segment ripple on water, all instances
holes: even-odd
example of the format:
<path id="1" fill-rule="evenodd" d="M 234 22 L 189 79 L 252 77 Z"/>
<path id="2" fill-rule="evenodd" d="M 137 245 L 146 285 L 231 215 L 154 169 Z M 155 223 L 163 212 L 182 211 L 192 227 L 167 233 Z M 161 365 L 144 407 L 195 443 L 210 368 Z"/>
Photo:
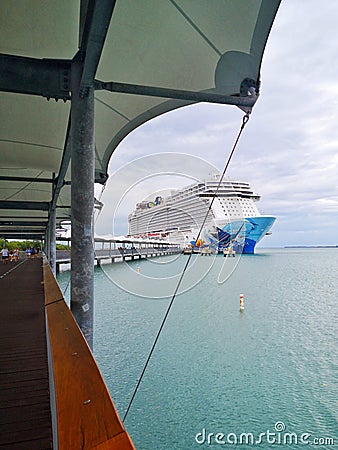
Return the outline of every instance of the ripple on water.
<path id="1" fill-rule="evenodd" d="M 277 421 L 284 422 L 287 431 L 301 433 L 309 432 L 313 436 L 334 436 L 337 429 L 337 337 L 338 251 L 334 249 L 292 249 L 260 250 L 258 255 L 243 256 L 222 270 L 224 258 L 216 258 L 209 272 L 191 289 L 177 297 L 129 414 L 126 425 L 138 449 L 151 450 L 184 450 L 202 447 L 195 442 L 195 436 L 204 428 L 212 432 L 247 432 L 260 433 L 273 428 Z M 95 273 L 95 355 L 120 413 L 124 413 L 168 304 L 168 299 L 157 300 L 138 297 L 117 287 L 98 269 Z M 178 258 L 168 266 L 164 264 L 150 264 L 143 260 L 141 271 L 151 276 L 152 270 L 157 277 L 181 273 L 183 260 Z M 245 312 L 239 313 L 239 296 L 242 292 L 245 298 Z M 116 264 L 108 269 L 123 271 L 123 267 Z M 203 268 L 196 259 L 195 267 L 203 273 Z M 61 283 L 64 288 L 68 280 L 63 274 Z M 200 259 L 201 264 L 207 264 L 205 260 Z"/>

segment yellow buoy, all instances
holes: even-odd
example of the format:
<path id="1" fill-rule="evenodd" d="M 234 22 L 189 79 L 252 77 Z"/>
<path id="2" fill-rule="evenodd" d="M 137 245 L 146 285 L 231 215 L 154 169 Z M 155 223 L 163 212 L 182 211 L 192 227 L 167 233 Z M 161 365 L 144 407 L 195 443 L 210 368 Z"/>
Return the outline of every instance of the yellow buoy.
<path id="1" fill-rule="evenodd" d="M 244 295 L 242 294 L 240 294 L 240 311 L 244 311 Z"/>

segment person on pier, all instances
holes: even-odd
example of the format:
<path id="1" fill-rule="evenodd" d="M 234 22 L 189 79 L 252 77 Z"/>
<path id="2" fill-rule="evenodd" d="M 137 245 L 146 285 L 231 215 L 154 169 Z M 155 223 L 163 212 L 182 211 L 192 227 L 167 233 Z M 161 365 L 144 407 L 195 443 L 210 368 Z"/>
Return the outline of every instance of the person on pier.
<path id="1" fill-rule="evenodd" d="M 9 257 L 9 252 L 6 246 L 4 245 L 3 249 L 1 251 L 2 256 L 2 260 L 4 264 L 7 264 Z"/>

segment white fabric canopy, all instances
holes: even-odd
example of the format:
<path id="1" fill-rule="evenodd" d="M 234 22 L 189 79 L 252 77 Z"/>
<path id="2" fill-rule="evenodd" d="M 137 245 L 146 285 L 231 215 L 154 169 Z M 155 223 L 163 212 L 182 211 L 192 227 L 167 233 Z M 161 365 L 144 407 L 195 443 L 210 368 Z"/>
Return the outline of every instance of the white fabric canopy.
<path id="1" fill-rule="evenodd" d="M 85 49 L 84 84 L 97 80 L 95 96 L 95 178 L 97 182 L 105 182 L 109 160 L 116 147 L 126 135 L 141 124 L 158 115 L 193 102 L 187 97 L 140 95 L 105 90 L 110 83 L 119 83 L 156 88 L 231 96 L 235 100 L 248 95 L 247 87 L 251 85 L 258 94 L 261 61 L 264 49 L 280 0 L 127 0 L 88 2 L 61 0 L 55 2 L 2 0 L 0 7 L 0 116 L 0 236 L 33 235 L 35 231 L 43 235 L 48 219 L 48 210 L 54 199 L 57 209 L 57 222 L 70 218 L 70 165 L 69 161 L 70 73 L 71 61 L 79 49 Z"/>

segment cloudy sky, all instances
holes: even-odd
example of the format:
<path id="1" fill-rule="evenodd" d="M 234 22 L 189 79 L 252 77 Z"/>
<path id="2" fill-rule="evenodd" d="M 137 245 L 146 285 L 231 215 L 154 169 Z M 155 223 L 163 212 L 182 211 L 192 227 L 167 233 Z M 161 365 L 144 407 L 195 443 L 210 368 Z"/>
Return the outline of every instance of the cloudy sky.
<path id="1" fill-rule="evenodd" d="M 263 59 L 261 95 L 255 106 L 227 174 L 230 179 L 236 179 L 249 182 L 255 192 L 262 196 L 257 206 L 262 214 L 275 215 L 277 219 L 272 230 L 273 234 L 262 241 L 260 246 L 311 245 L 338 244 L 338 177 L 338 60 L 337 56 L 338 28 L 338 2 L 334 0 L 325 0 L 319 4 L 317 0 L 283 0 L 270 35 Z M 127 234 L 127 215 L 133 208 L 136 202 L 163 190 L 186 185 L 206 169 L 214 167 L 222 171 L 241 123 L 243 113 L 236 107 L 219 105 L 199 104 L 168 113 L 147 123 L 129 135 L 120 145 L 113 155 L 109 167 L 110 178 L 102 198 L 105 206 L 96 223 L 96 233 L 101 234 Z M 142 167 L 157 167 L 155 176 L 147 176 L 141 180 L 135 173 L 135 168 Z M 119 198 L 112 186 L 119 182 Z M 134 181 L 125 176 L 134 173 Z M 188 168 L 194 164 L 194 172 Z M 128 178 L 128 186 L 122 183 Z M 159 175 L 167 171 L 171 174 Z M 176 172 L 180 175 L 170 175 Z"/>

